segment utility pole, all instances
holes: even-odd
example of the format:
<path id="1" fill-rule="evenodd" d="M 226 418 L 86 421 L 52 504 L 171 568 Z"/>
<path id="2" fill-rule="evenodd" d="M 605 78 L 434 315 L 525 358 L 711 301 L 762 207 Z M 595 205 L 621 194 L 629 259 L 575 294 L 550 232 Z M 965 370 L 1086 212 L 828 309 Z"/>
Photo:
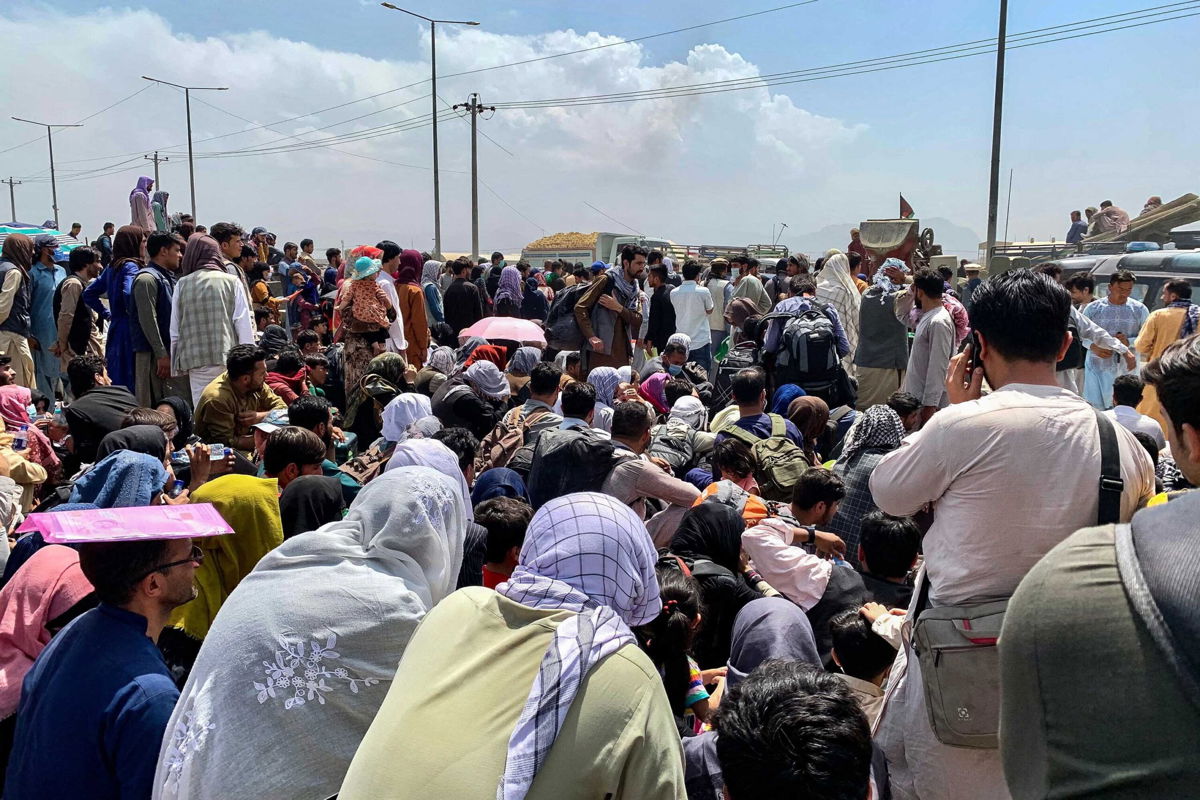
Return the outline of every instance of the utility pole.
<path id="1" fill-rule="evenodd" d="M 1004 241 L 1009 242 L 1008 236 L 1009 222 L 1011 211 L 1012 187 L 1013 174 L 1014 170 L 1010 167 L 1010 177 L 1009 182 L 1004 233 Z"/>
<path id="2" fill-rule="evenodd" d="M 57 201 L 56 183 L 52 136 L 52 128 L 82 127 L 82 124 L 50 124 L 14 117 L 13 120 L 44 127 L 46 128 L 48 142 L 52 193 L 52 206 L 55 230 L 59 229 L 59 217 Z"/>
<path id="3" fill-rule="evenodd" d="M 158 156 L 158 151 L 155 151 L 153 156 L 145 155 L 144 159 L 153 161 L 154 165 L 154 184 L 157 189 L 161 190 L 159 178 L 159 162 L 168 162 L 170 158 Z"/>
<path id="4" fill-rule="evenodd" d="M 189 176 L 191 208 L 191 214 L 194 221 L 198 222 L 196 211 L 194 173 L 193 148 L 190 109 L 190 91 L 226 91 L 229 87 L 207 87 L 185 86 L 167 81 L 157 79 L 142 75 L 143 79 L 181 89 L 185 92 L 185 101 L 187 128 Z"/>
<path id="5" fill-rule="evenodd" d="M 995 249 L 998 212 L 998 198 L 1000 174 L 1000 158 L 1006 35 L 1007 10 L 1008 0 L 1000 0 L 997 47 L 994 110 L 990 172 L 987 241 L 987 258 L 989 267 Z"/>
<path id="6" fill-rule="evenodd" d="M 431 89 L 432 135 L 433 182 L 434 198 L 434 256 L 441 259 L 440 183 L 438 134 L 438 101 L 436 77 L 436 27 L 437 23 L 460 25 L 477 26 L 480 22 L 473 21 L 435 20 L 397 6 L 389 2 L 381 2 L 383 7 L 404 13 L 428 22 L 430 26 L 431 48 Z"/>
<path id="7" fill-rule="evenodd" d="M 457 110 L 461 108 L 469 111 L 471 115 L 471 163 L 472 185 L 471 195 L 472 199 L 472 261 L 477 261 L 479 257 L 478 212 L 478 174 L 477 151 L 477 122 L 479 114 L 485 111 L 496 111 L 495 107 L 486 107 L 480 104 L 478 93 L 472 93 L 467 103 L 454 105 L 452 109 Z"/>
<path id="8" fill-rule="evenodd" d="M 14 185 L 22 185 L 22 181 L 15 181 L 11 175 L 8 179 L 0 182 L 8 184 L 10 191 L 10 198 L 11 220 L 15 222 L 17 219 L 15 212 L 15 198 Z"/>

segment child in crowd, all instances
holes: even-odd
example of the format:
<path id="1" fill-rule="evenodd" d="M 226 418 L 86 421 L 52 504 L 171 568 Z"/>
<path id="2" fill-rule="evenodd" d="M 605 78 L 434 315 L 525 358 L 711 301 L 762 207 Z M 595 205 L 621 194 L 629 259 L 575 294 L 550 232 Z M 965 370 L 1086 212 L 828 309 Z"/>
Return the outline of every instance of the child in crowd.
<path id="1" fill-rule="evenodd" d="M 846 682 L 873 727 L 882 709 L 885 684 L 898 649 L 874 630 L 864 611 L 848 610 L 837 615 L 829 622 L 832 639 L 832 659 L 841 670 L 840 678 Z"/>
<path id="2" fill-rule="evenodd" d="M 908 578 L 917 561 L 921 538 L 920 530 L 912 518 L 892 516 L 876 510 L 862 519 L 858 557 L 864 584 L 875 601 L 889 608 L 907 608 L 914 588 Z"/>
<path id="3" fill-rule="evenodd" d="M 508 497 L 497 497 L 479 503 L 474 510 L 475 522 L 487 530 L 483 576 L 484 587 L 494 588 L 508 579 L 518 562 L 519 555 L 533 511 L 527 503 Z"/>

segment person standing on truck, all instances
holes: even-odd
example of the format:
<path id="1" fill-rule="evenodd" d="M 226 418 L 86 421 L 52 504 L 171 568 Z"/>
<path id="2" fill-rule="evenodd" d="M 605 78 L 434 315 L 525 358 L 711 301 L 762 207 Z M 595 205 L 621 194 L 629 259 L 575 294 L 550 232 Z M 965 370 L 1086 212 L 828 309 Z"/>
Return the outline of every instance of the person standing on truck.
<path id="1" fill-rule="evenodd" d="M 1082 216 L 1080 211 L 1077 210 L 1070 212 L 1071 224 L 1065 239 L 1066 243 L 1071 244 L 1075 244 L 1081 241 L 1087 234 L 1088 224 L 1082 220 Z"/>
<path id="2" fill-rule="evenodd" d="M 647 253 L 645 248 L 630 244 L 623 247 L 620 254 L 620 263 L 596 275 L 575 306 L 575 315 L 584 339 L 584 372 L 598 366 L 624 367 L 629 365 L 632 353 L 631 335 L 641 331 L 641 309 L 639 281 L 645 269 Z"/>

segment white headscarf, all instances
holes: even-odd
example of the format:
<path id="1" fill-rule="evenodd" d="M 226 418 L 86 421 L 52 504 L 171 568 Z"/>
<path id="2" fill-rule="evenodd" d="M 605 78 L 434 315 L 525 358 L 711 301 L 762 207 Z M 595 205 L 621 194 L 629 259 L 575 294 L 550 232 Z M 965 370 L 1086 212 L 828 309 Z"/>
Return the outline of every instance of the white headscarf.
<path id="1" fill-rule="evenodd" d="M 167 798 L 277 796 L 284 785 L 290 797 L 326 797 L 338 791 L 352 758 L 387 693 L 397 665 L 414 630 L 430 608 L 454 590 L 462 559 L 467 509 L 452 478 L 429 468 L 411 467 L 381 475 L 363 487 L 344 519 L 292 538 L 265 556 L 227 599 L 207 635 L 164 734 L 152 797 Z"/>
<path id="2" fill-rule="evenodd" d="M 384 471 L 389 472 L 400 467 L 421 466 L 432 468 L 446 476 L 455 479 L 467 509 L 466 516 L 468 520 L 473 520 L 473 509 L 470 499 L 470 489 L 459 465 L 458 456 L 443 443 L 433 438 L 412 438 L 397 445 Z"/>
<path id="3" fill-rule="evenodd" d="M 577 493 L 549 501 L 532 517 L 517 565 L 509 580 L 496 587 L 499 593 L 519 603 L 539 609 L 565 609 L 577 612 L 557 627 L 508 744 L 505 767 L 497 794 L 498 800 L 519 800 L 525 797 L 539 769 L 548 754 L 586 673 L 602 659 L 635 640 L 630 628 L 653 621 L 662 609 L 655 569 L 657 553 L 642 521 L 628 506 L 605 494 Z"/>
<path id="4" fill-rule="evenodd" d="M 836 252 L 824 262 L 817 285 L 816 298 L 833 306 L 837 313 L 847 338 L 850 349 L 848 357 L 852 358 L 856 348 L 859 332 L 859 309 L 861 301 L 861 295 L 849 272 L 849 261 L 843 253 Z"/>
<path id="5" fill-rule="evenodd" d="M 403 442 L 409 437 L 408 428 L 421 418 L 432 415 L 431 400 L 425 395 L 409 392 L 405 392 L 398 395 L 385 406 L 382 412 L 382 435 L 385 440 L 393 442 Z"/>
<path id="6" fill-rule="evenodd" d="M 707 422 L 707 412 L 702 402 L 694 396 L 686 395 L 678 398 L 670 409 L 669 418 L 679 419 L 686 423 L 694 430 L 703 431 Z"/>

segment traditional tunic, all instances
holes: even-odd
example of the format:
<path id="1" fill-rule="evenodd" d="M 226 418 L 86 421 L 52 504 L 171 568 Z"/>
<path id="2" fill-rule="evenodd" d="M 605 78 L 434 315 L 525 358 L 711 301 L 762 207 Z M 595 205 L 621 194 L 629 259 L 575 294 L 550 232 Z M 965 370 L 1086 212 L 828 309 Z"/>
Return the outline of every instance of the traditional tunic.
<path id="1" fill-rule="evenodd" d="M 1168 308 L 1153 311 L 1145 321 L 1134 345 L 1144 362 L 1158 358 L 1168 346 L 1178 339 L 1187 310 L 1183 308 Z M 1147 385 L 1144 389 L 1142 402 L 1137 406 L 1137 411 L 1155 418 L 1166 431 L 1167 425 L 1155 387 Z"/>
<path id="2" fill-rule="evenodd" d="M 1118 305 L 1110 302 L 1107 297 L 1093 301 L 1082 310 L 1083 314 L 1112 335 L 1123 334 L 1129 342 L 1133 343 L 1150 313 L 1145 305 L 1131 297 L 1124 304 Z M 1116 353 L 1106 359 L 1088 352 L 1085 366 L 1084 397 L 1092 406 L 1103 410 L 1111 408 L 1113 383 L 1116 377 L 1129 371 L 1125 365 L 1124 357 Z"/>

